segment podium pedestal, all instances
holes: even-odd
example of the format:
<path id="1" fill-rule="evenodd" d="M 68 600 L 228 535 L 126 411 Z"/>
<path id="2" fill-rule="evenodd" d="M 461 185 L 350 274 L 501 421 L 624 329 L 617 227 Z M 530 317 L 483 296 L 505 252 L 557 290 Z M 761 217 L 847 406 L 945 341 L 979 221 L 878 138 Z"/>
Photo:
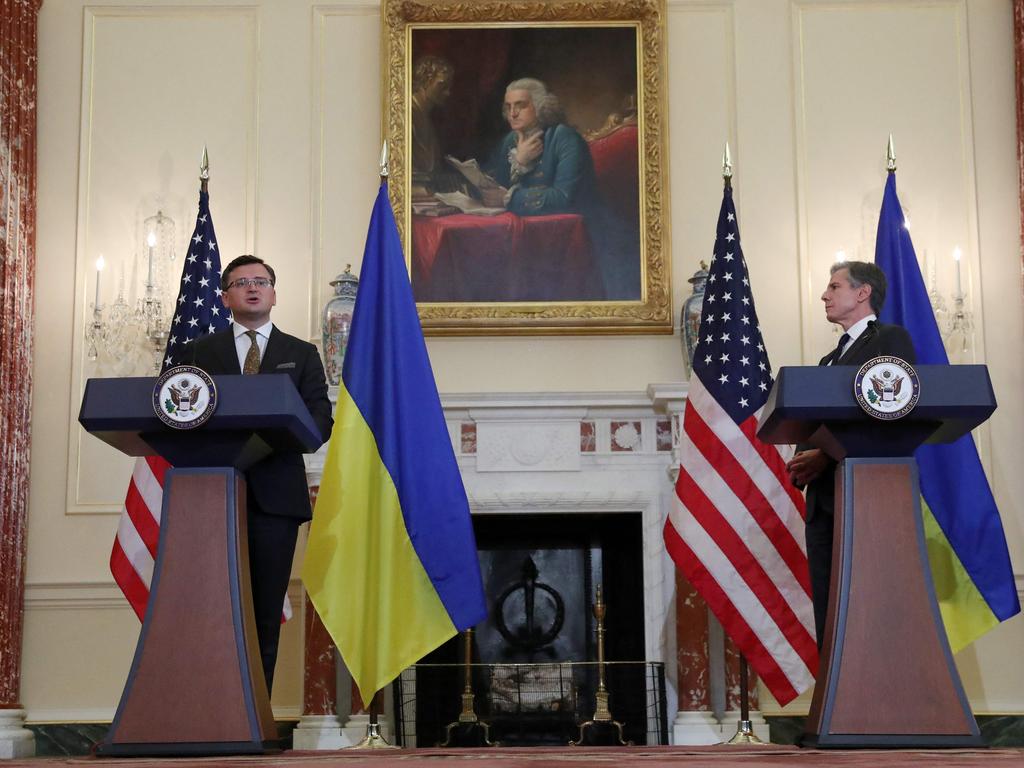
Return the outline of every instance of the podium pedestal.
<path id="1" fill-rule="evenodd" d="M 985 366 L 917 365 L 920 395 L 915 409 L 897 421 L 876 420 L 862 411 L 854 396 L 853 381 L 857 368 L 845 366 L 782 367 L 765 406 L 757 437 L 771 443 L 810 443 L 837 461 L 832 571 L 824 645 L 803 745 L 826 747 L 981 747 L 980 733 L 960 683 L 934 592 L 921 517 L 918 471 L 913 454 L 922 443 L 952 442 L 987 420 L 997 405 Z"/>
<path id="2" fill-rule="evenodd" d="M 822 661 L 802 744 L 823 747 L 981 747 L 979 731 L 962 688 L 949 647 L 930 576 L 922 519 L 916 461 L 912 458 L 845 458 L 837 472 L 833 569 Z"/>
<path id="3" fill-rule="evenodd" d="M 313 452 L 324 440 L 288 374 L 254 375 L 215 376 L 219 405 L 210 420 L 193 430 L 172 430 L 159 419 L 152 406 L 155 378 L 89 379 L 78 418 L 88 432 L 131 457 L 159 454 L 174 466 L 165 476 L 158 548 L 146 614 L 127 682 L 109 734 L 96 748 L 100 755 L 137 756 L 261 753 L 277 747 L 276 731 L 262 668 L 253 613 L 249 573 L 245 483 L 241 472 L 272 452 Z"/>
<path id="4" fill-rule="evenodd" d="M 180 755 L 262 753 L 277 746 L 277 734 L 262 669 L 251 600 L 246 521 L 246 487 L 242 473 L 230 468 L 170 469 L 165 477 L 160 539 L 147 611 L 129 676 L 110 731 L 96 751 L 103 756 Z"/>

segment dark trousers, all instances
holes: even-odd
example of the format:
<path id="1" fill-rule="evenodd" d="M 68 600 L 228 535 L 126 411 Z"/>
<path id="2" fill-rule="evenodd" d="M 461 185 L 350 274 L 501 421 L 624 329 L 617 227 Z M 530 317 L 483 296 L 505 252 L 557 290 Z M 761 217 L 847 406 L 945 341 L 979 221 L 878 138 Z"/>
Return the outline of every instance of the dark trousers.
<path id="1" fill-rule="evenodd" d="M 274 673 L 278 649 L 284 599 L 287 592 L 296 543 L 298 529 L 302 521 L 296 518 L 264 514 L 251 500 L 248 505 L 248 535 L 250 574 L 257 635 L 268 692 L 272 689 Z"/>
<path id="2" fill-rule="evenodd" d="M 833 514 L 819 510 L 805 526 L 805 534 L 811 585 L 817 644 L 820 651 L 823 643 L 831 577 L 834 518 Z"/>

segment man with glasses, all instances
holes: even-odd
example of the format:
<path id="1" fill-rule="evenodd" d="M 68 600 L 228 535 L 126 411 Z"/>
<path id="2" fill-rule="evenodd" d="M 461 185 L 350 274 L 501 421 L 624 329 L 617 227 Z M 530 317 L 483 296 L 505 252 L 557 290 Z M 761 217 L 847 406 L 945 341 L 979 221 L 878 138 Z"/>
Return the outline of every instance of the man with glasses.
<path id="1" fill-rule="evenodd" d="M 222 300 L 233 316 L 230 328 L 199 338 L 190 344 L 188 362 L 214 375 L 235 374 L 289 374 L 325 441 L 330 437 L 333 420 L 323 365 L 315 345 L 280 331 L 270 320 L 271 309 L 276 305 L 275 271 L 258 257 L 243 255 L 230 262 L 221 274 Z M 249 563 L 257 633 L 268 692 L 272 685 L 278 647 L 282 607 L 288 587 L 299 525 L 313 518 L 302 454 L 275 452 L 246 470 Z"/>

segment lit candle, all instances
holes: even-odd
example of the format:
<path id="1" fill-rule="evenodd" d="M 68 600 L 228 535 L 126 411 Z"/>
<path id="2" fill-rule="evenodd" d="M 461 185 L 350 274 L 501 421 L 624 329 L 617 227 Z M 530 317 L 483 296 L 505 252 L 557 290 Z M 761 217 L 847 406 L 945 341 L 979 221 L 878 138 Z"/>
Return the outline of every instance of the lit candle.
<path id="1" fill-rule="evenodd" d="M 94 304 L 95 308 L 99 308 L 100 304 L 100 289 L 101 273 L 105 266 L 105 262 L 102 254 L 101 253 L 96 262 L 96 279 L 95 300 Z"/>
<path id="2" fill-rule="evenodd" d="M 148 249 L 148 276 L 147 287 L 153 287 L 153 270 L 154 248 L 156 241 L 155 233 L 151 231 L 148 235 L 147 239 Z"/>
<path id="3" fill-rule="evenodd" d="M 847 256 L 845 251 L 842 247 L 835 252 L 835 262 L 840 263 L 847 261 Z"/>
<path id="4" fill-rule="evenodd" d="M 961 273 L 961 259 L 962 253 L 960 247 L 955 247 L 953 251 L 953 256 L 956 266 L 956 296 L 962 296 Z"/>

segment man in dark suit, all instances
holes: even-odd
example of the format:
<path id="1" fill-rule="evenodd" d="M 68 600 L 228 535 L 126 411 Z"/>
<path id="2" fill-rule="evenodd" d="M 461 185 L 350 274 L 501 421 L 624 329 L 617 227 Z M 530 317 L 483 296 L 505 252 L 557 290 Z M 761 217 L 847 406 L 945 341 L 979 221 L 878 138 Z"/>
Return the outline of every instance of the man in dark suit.
<path id="1" fill-rule="evenodd" d="M 917 361 L 910 335 L 902 326 L 882 324 L 876 320 L 883 307 L 887 284 L 885 274 L 875 264 L 856 261 L 834 263 L 828 285 L 822 296 L 828 321 L 841 325 L 844 331 L 835 350 L 821 359 L 819 365 L 859 366 L 878 355 L 892 355 L 911 363 Z M 818 648 L 822 648 L 831 576 L 834 518 L 836 461 L 819 449 L 801 445 L 786 466 L 791 480 L 797 487 L 806 487 L 806 539 Z"/>
<path id="2" fill-rule="evenodd" d="M 249 373 L 289 375 L 325 441 L 329 438 L 333 422 L 324 369 L 315 345 L 279 331 L 269 319 L 276 300 L 274 270 L 260 259 L 246 254 L 230 262 L 221 274 L 222 301 L 232 314 L 232 325 L 225 330 L 199 338 L 189 345 L 189 362 L 214 375 Z M 275 452 L 246 470 L 249 562 L 256 627 L 268 692 L 272 685 L 278 647 L 282 609 L 288 586 L 299 525 L 313 518 L 302 454 Z"/>

